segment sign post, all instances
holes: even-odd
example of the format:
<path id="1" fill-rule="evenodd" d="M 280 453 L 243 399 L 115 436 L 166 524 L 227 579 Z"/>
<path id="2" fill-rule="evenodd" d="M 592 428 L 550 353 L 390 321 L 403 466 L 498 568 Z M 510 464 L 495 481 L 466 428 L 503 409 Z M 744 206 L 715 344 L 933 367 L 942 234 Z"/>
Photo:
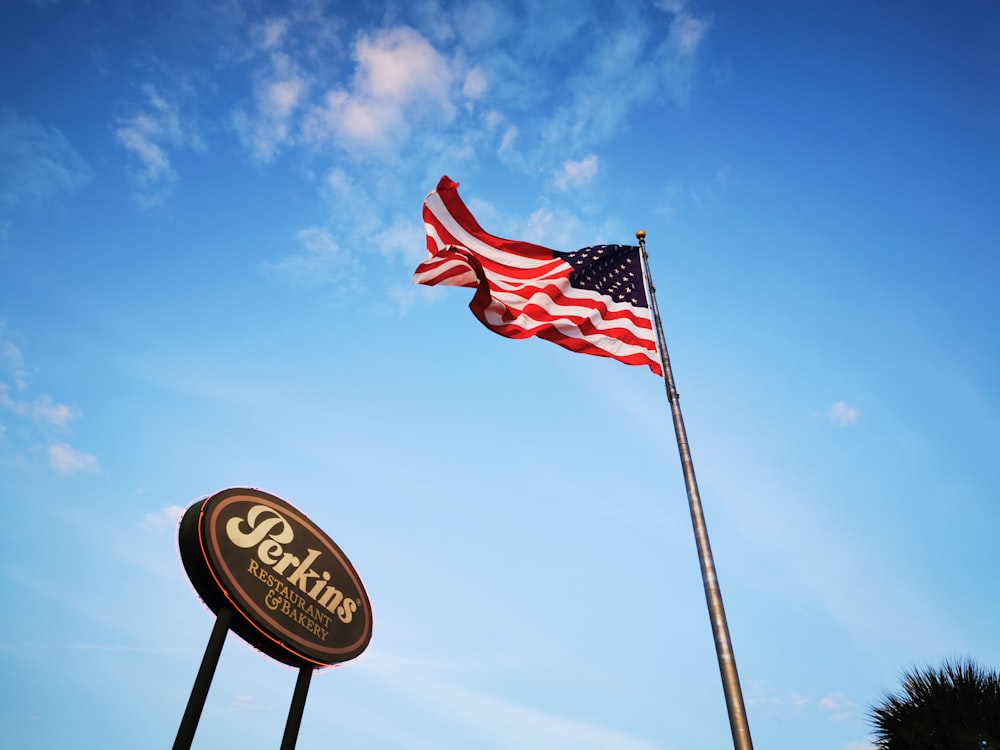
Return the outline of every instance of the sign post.
<path id="1" fill-rule="evenodd" d="M 227 634 L 233 610 L 223 607 L 219 611 L 186 708 L 172 750 L 189 750 L 198 724 Z"/>
<path id="2" fill-rule="evenodd" d="M 302 718 L 304 707 L 313 669 L 312 667 L 301 666 L 292 699 L 280 750 L 294 750 L 295 745 Z"/>

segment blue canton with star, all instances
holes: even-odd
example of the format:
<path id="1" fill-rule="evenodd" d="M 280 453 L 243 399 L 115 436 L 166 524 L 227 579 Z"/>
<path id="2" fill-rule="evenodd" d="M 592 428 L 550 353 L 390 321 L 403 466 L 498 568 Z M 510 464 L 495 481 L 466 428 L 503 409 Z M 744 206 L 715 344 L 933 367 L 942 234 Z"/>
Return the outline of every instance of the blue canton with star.
<path id="1" fill-rule="evenodd" d="M 648 308 L 640 258 L 640 248 L 636 246 L 608 245 L 598 245 L 571 252 L 562 252 L 554 251 L 554 255 L 570 264 L 574 270 L 570 273 L 569 280 L 572 287 L 593 291 L 610 297 L 615 301 L 638 307 Z"/>

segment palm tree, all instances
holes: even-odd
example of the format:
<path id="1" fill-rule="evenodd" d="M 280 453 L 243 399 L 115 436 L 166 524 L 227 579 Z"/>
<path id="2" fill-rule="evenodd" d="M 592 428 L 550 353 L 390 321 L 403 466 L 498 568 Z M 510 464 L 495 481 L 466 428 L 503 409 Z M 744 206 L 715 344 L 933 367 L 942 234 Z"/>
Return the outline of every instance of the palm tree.
<path id="1" fill-rule="evenodd" d="M 956 662 L 946 661 L 942 667 L 914 670 L 903 675 L 903 691 L 901 695 L 886 694 L 882 702 L 869 710 L 869 719 L 874 729 L 876 750 L 1000 750 L 1000 674 L 985 670 L 969 659 Z"/>

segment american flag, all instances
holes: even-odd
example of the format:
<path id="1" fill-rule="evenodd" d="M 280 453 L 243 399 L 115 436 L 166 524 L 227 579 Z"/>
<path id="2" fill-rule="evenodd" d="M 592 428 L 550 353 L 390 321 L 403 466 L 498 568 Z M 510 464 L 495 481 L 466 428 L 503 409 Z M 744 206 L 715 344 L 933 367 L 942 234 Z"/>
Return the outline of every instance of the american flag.
<path id="1" fill-rule="evenodd" d="M 639 246 L 599 245 L 572 252 L 559 252 L 534 244 L 494 237 L 483 230 L 458 195 L 458 184 L 445 176 L 427 197 L 422 208 L 429 256 L 415 271 L 413 282 L 428 285 L 452 285 L 477 289 L 469 307 L 486 328 L 509 338 L 540 337 L 576 352 L 609 357 L 631 365 L 646 365 L 657 375 L 662 375 Z"/>

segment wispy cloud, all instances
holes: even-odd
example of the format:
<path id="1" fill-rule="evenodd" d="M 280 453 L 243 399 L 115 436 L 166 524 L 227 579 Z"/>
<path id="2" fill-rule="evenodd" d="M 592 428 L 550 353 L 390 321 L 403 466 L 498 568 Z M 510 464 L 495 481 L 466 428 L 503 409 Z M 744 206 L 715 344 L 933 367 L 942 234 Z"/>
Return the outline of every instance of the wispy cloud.
<path id="1" fill-rule="evenodd" d="M 266 162 L 296 148 L 314 158 L 336 152 L 340 162 L 318 186 L 329 202 L 337 233 L 308 226 L 297 238 L 303 250 L 259 266 L 272 277 L 299 288 L 329 285 L 357 289 L 370 255 L 350 248 L 374 248 L 390 260 L 413 263 L 414 256 L 395 249 L 400 229 L 384 230 L 385 220 L 374 208 L 425 164 L 447 163 L 457 170 L 491 152 L 515 169 L 531 175 L 557 194 L 592 184 L 602 169 L 596 148 L 619 133 L 639 104 L 662 100 L 683 106 L 697 81 L 700 57 L 710 22 L 679 1 L 645 9 L 616 6 L 598 19 L 587 11 L 531 7 L 521 19 L 509 9 L 482 4 L 470 5 L 442 17 L 414 9 L 396 14 L 392 25 L 361 29 L 345 38 L 343 25 L 323 10 L 307 24 L 292 16 L 271 19 L 254 31 L 251 56 L 253 101 L 229 112 L 240 140 L 257 162 Z M 523 237 L 558 247 L 574 247 L 593 241 L 595 226 L 586 227 L 574 213 L 554 203 L 529 217 Z M 369 161 L 392 164 L 392 172 L 381 171 L 366 176 L 363 191 L 343 187 L 355 181 L 355 166 Z M 344 45 L 323 47 L 323 29 Z M 406 232 L 417 256 L 422 255 L 419 237 Z M 463 23 L 464 14 L 474 16 L 476 23 Z M 558 88 L 541 82 L 560 80 Z M 315 52 L 324 49 L 321 63 Z"/>
<path id="2" fill-rule="evenodd" d="M 57 443 L 49 447 L 48 453 L 50 466 L 58 472 L 65 475 L 73 474 L 79 472 L 98 473 L 100 469 L 97 458 L 92 455 L 76 449 L 66 443 Z"/>
<path id="3" fill-rule="evenodd" d="M 462 87 L 462 92 L 467 98 L 475 100 L 483 98 L 487 92 L 489 86 L 487 78 L 481 69 L 477 67 L 472 69 L 466 75 Z"/>
<path id="4" fill-rule="evenodd" d="M 0 318 L 0 373 L 5 379 L 9 378 L 16 390 L 20 391 L 26 389 L 29 383 L 29 373 L 25 367 L 23 355 L 19 347 L 8 338 L 6 319 Z"/>
<path id="5" fill-rule="evenodd" d="M 818 702 L 819 708 L 825 712 L 831 721 L 842 721 L 855 718 L 858 712 L 858 705 L 843 692 L 837 691 L 821 698 Z"/>
<path id="6" fill-rule="evenodd" d="M 337 237 L 308 226 L 297 236 L 303 250 L 260 266 L 267 273 L 297 287 L 350 286 L 359 279 L 370 254 L 348 248 L 373 248 L 370 238 L 385 227 L 376 207 L 396 198 L 401 185 L 423 179 L 428 164 L 446 164 L 455 171 L 493 156 L 557 194 L 587 186 L 601 173 L 598 147 L 621 132 L 638 106 L 654 101 L 684 105 L 695 85 L 710 21 L 680 0 L 663 0 L 650 6 L 613 5 L 596 17 L 587 6 L 531 4 L 521 11 L 488 3 L 463 4 L 444 13 L 434 4 L 404 7 L 359 29 L 324 3 L 305 3 L 254 23 L 234 13 L 229 37 L 242 43 L 222 45 L 197 88 L 164 82 L 143 84 L 140 99 L 115 119 L 114 136 L 131 157 L 135 200 L 148 207 L 168 199 L 180 179 L 175 157 L 181 150 L 205 148 L 195 119 L 196 91 L 236 92 L 235 98 L 203 109 L 224 111 L 224 122 L 205 124 L 206 133 L 232 133 L 252 160 L 262 166 L 294 154 L 329 202 Z M 359 165 L 392 165 L 391 170 L 367 171 L 363 180 L 368 204 L 349 212 L 333 176 L 353 177 Z M 544 234 L 570 237 L 580 220 L 559 218 Z M 346 200 L 356 209 L 360 196 L 356 190 Z M 391 252 L 398 261 L 413 262 L 404 252 Z M 337 167 L 317 166 L 334 155 Z M 561 211 L 556 202 L 546 212 Z"/>
<path id="7" fill-rule="evenodd" d="M 857 408 L 848 404 L 843 401 L 837 401 L 828 408 L 827 415 L 831 422 L 837 426 L 846 427 L 851 426 L 857 423 L 859 416 L 859 412 Z"/>
<path id="8" fill-rule="evenodd" d="M 775 693 L 761 683 L 752 683 L 747 691 L 746 702 L 752 706 L 766 706 L 773 712 L 785 712 L 797 715 L 807 712 L 820 712 L 827 720 L 837 722 L 857 719 L 860 714 L 859 704 L 841 691 L 833 691 L 818 698 L 807 696 L 795 691 L 790 691 L 784 694 Z"/>
<path id="9" fill-rule="evenodd" d="M 682 58 L 695 56 L 703 42 L 709 27 L 709 22 L 706 18 L 695 16 L 689 8 L 689 4 L 684 0 L 668 0 L 656 4 L 674 17 L 668 33 L 669 51 L 674 55 Z M 687 93 L 678 89 L 678 93 Z"/>
<path id="10" fill-rule="evenodd" d="M 42 394 L 30 400 L 18 400 L 10 397 L 10 388 L 0 381 L 0 405 L 4 406 L 36 423 L 47 424 L 62 428 L 67 427 L 70 421 L 78 415 L 78 410 L 65 404 L 58 403 L 49 394 Z"/>
<path id="11" fill-rule="evenodd" d="M 567 160 L 563 163 L 554 177 L 554 185 L 559 190 L 566 190 L 582 186 L 592 181 L 598 172 L 599 160 L 595 154 L 590 153 L 578 161 Z"/>
<path id="12" fill-rule="evenodd" d="M 521 50 L 517 58 L 523 61 L 517 70 L 512 85 L 522 89 L 524 102 L 540 114 L 534 117 L 527 108 L 520 114 L 536 120 L 541 141 L 521 146 L 535 148 L 539 154 L 528 163 L 562 148 L 583 150 L 604 142 L 619 132 L 640 104 L 655 101 L 685 105 L 698 80 L 700 53 L 709 28 L 708 20 L 697 16 L 681 2 L 663 3 L 654 15 L 643 15 L 633 6 L 620 5 L 596 18 L 582 11 L 579 19 L 567 25 L 575 28 L 573 37 L 564 38 L 556 33 L 544 48 L 574 62 L 558 90 L 544 91 L 530 90 L 534 78 L 532 65 L 544 65 L 552 74 L 557 63 L 552 59 L 540 60 L 528 50 Z M 503 106 L 513 112 L 519 107 L 517 101 L 505 101 Z M 565 21 L 551 18 L 553 24 Z"/>
<path id="13" fill-rule="evenodd" d="M 51 396 L 45 393 L 37 395 L 31 394 L 31 378 L 21 350 L 10 338 L 11 334 L 5 320 L 0 317 L 0 407 L 8 410 L 26 419 L 33 424 L 50 425 L 59 428 L 66 428 L 70 421 L 78 415 L 78 411 L 72 407 L 58 402 Z"/>
<path id="14" fill-rule="evenodd" d="M 94 473 L 100 470 L 97 457 L 74 448 L 64 441 L 70 422 L 81 415 L 77 408 L 61 403 L 47 393 L 34 393 L 31 375 L 21 350 L 12 339 L 13 334 L 4 319 L 0 318 L 0 412 L 12 415 L 19 428 L 12 432 L 0 424 L 0 436 L 7 436 L 10 445 L 16 450 L 33 453 L 40 449 L 37 444 L 49 444 L 45 452 L 49 466 L 60 473 L 68 475 L 82 471 Z"/>
<path id="15" fill-rule="evenodd" d="M 260 267 L 266 274 L 294 288 L 336 287 L 341 294 L 355 291 L 359 286 L 360 263 L 352 254 L 341 247 L 328 229 L 321 227 L 310 227 L 297 232 L 296 239 L 303 249 L 277 261 L 261 263 Z"/>
<path id="16" fill-rule="evenodd" d="M 294 141 L 296 127 L 295 116 L 305 100 L 312 82 L 294 56 L 293 24 L 290 18 L 271 18 L 258 26 L 253 33 L 257 53 L 263 58 L 263 66 L 250 75 L 253 91 L 253 105 L 250 112 L 240 106 L 234 109 L 231 116 L 232 124 L 241 142 L 256 161 L 266 163 L 276 158 L 282 147 Z"/>
<path id="17" fill-rule="evenodd" d="M 92 173 L 89 165 L 59 129 L 42 123 L 34 118 L 23 116 L 12 110 L 0 108 L 0 224 L 9 225 L 10 215 L 17 210 L 35 210 L 63 195 L 69 195 L 82 189 L 91 179 Z"/>
<path id="18" fill-rule="evenodd" d="M 599 241 L 603 237 L 615 235 L 613 229 L 607 224 L 596 225 L 582 219 L 574 211 L 556 206 L 537 209 L 523 219 L 512 223 L 508 236 L 516 236 L 521 239 L 559 250 L 574 250 Z M 474 215 L 480 215 L 473 209 Z M 488 225 L 488 231 L 493 225 Z"/>
<path id="19" fill-rule="evenodd" d="M 520 12 L 490 3 L 469 3 L 442 13 L 431 4 L 399 9 L 385 25 L 356 29 L 324 4 L 307 3 L 246 26 L 246 17 L 234 15 L 231 37 L 242 39 L 240 50 L 228 43 L 216 54 L 216 69 L 229 77 L 224 91 L 245 92 L 223 105 L 224 124 L 256 163 L 267 164 L 294 150 L 312 160 L 335 151 L 350 164 L 391 162 L 399 175 L 413 177 L 429 163 L 473 164 L 489 152 L 560 193 L 589 184 L 601 169 L 595 149 L 619 133 L 639 105 L 657 100 L 683 105 L 698 81 L 699 63 L 711 23 L 681 0 L 662 0 L 649 7 L 613 5 L 597 17 L 586 6 L 534 4 Z M 145 83 L 140 101 L 115 119 L 115 136 L 132 158 L 136 200 L 153 206 L 169 197 L 179 178 L 174 156 L 179 150 L 204 147 L 193 116 L 194 94 L 179 85 Z M 369 178 L 374 200 L 397 187 L 399 179 Z M 294 266 L 315 264 L 315 254 L 289 259 L 282 272 L 295 275 Z M 216 88 L 215 72 L 207 72 L 199 91 Z M 348 231 L 359 235 L 373 230 L 353 223 Z"/>
<path id="20" fill-rule="evenodd" d="M 292 117 L 306 91 L 308 84 L 304 78 L 291 69 L 285 69 L 257 82 L 255 94 L 255 111 L 251 116 L 242 110 L 235 110 L 232 116 L 233 126 L 242 143 L 257 161 L 268 162 L 276 157 L 281 147 L 293 137 Z M 285 61 L 282 67 L 290 66 L 285 56 L 278 56 L 278 60 Z"/>
<path id="21" fill-rule="evenodd" d="M 404 138 L 409 133 L 414 119 L 434 118 L 446 122 L 454 117 L 456 108 L 452 100 L 453 71 L 450 62 L 413 28 L 400 26 L 360 36 L 355 45 L 354 54 L 356 69 L 350 87 L 328 90 L 322 105 L 314 109 L 306 126 L 307 138 L 321 142 L 332 135 L 344 145 L 377 145 Z M 486 84 L 480 75 L 465 87 L 475 95 L 481 94 Z"/>
<path id="22" fill-rule="evenodd" d="M 164 202 L 172 193 L 178 176 L 171 162 L 171 151 L 186 149 L 204 150 L 204 143 L 191 118 L 184 114 L 179 103 L 169 100 L 148 82 L 141 87 L 144 100 L 142 104 L 130 107 L 130 113 L 114 118 L 114 136 L 119 143 L 132 157 L 130 176 L 135 190 L 134 199 L 145 208 Z"/>
<path id="23" fill-rule="evenodd" d="M 180 506 L 171 504 L 166 506 L 155 513 L 147 513 L 139 524 L 141 528 L 160 529 L 175 526 L 183 515 L 185 509 Z"/>
<path id="24" fill-rule="evenodd" d="M 426 255 L 424 228 L 415 221 L 408 218 L 397 217 L 390 225 L 376 234 L 374 239 L 374 243 L 378 251 L 387 258 L 392 259 L 399 258 L 408 266 L 415 265 L 424 259 Z"/>

